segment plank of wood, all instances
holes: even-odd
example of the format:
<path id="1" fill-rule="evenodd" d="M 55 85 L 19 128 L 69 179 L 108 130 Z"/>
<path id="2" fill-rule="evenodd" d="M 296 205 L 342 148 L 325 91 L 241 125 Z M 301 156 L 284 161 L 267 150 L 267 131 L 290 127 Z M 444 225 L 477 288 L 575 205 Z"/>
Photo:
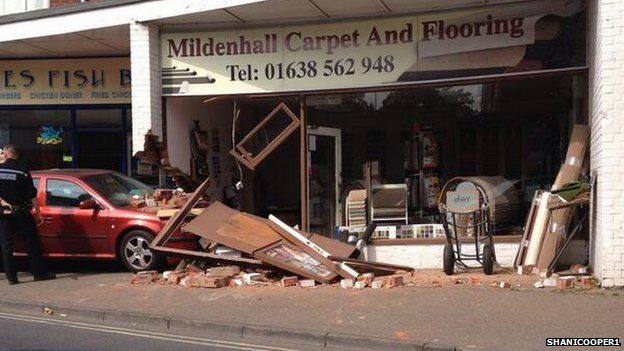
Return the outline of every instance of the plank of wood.
<path id="1" fill-rule="evenodd" d="M 276 233 L 266 224 L 266 220 L 252 215 L 246 214 L 230 208 L 219 202 L 214 202 L 199 215 L 189 222 L 184 230 L 204 238 L 246 253 L 251 254 L 260 249 L 281 240 L 281 236 Z"/>
<path id="2" fill-rule="evenodd" d="M 154 251 L 168 254 L 174 256 L 186 258 L 193 258 L 210 259 L 219 261 L 239 263 L 245 263 L 249 264 L 260 265 L 265 264 L 261 261 L 256 259 L 239 257 L 226 255 L 219 255 L 205 252 L 182 249 L 167 247 L 154 247 L 153 249 Z"/>
<path id="3" fill-rule="evenodd" d="M 537 206 L 537 200 L 542 192 L 536 191 L 532 200 L 529 212 L 528 212 L 523 232 L 523 236 L 518 249 L 514 262 L 514 268 L 521 266 L 524 260 L 527 250 L 527 246 L 530 241 L 530 235 L 535 221 L 535 217 Z"/>
<path id="4" fill-rule="evenodd" d="M 158 210 L 156 214 L 159 218 L 163 219 L 167 219 L 173 217 L 176 213 L 180 211 L 181 210 L 177 208 L 175 209 L 162 209 Z M 200 214 L 204 211 L 204 208 L 192 208 L 189 213 L 188 215 L 191 216 L 196 216 Z"/>
<path id="5" fill-rule="evenodd" d="M 550 192 L 543 192 L 540 198 L 539 203 L 535 217 L 535 221 L 531 232 L 529 245 L 524 262 L 524 265 L 536 265 L 538 260 L 545 234 L 546 233 L 550 216 L 550 212 L 548 209 L 548 197 L 550 196 Z"/>
<path id="6" fill-rule="evenodd" d="M 334 261 L 352 263 L 362 265 L 369 266 L 373 268 L 378 268 L 376 267 L 395 270 L 413 271 L 416 270 L 412 267 L 400 265 L 377 262 L 374 262 L 351 258 L 334 256 L 329 256 L 328 258 Z"/>
<path id="7" fill-rule="evenodd" d="M 150 244 L 151 247 L 163 246 L 169 238 L 182 224 L 188 214 L 201 198 L 211 184 L 211 179 L 207 178 L 195 191 L 184 206 L 172 217 L 169 220 Z"/>

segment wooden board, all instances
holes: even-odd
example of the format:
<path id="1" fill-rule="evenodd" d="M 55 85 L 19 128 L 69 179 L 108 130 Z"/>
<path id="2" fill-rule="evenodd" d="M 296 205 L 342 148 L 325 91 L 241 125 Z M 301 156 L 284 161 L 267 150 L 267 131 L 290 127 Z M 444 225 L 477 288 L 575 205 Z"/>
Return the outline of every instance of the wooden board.
<path id="1" fill-rule="evenodd" d="M 416 270 L 412 267 L 378 262 L 374 262 L 344 257 L 330 256 L 329 259 L 336 261 L 356 264 L 373 268 L 377 268 L 388 269 L 397 271 L 402 270 L 410 272 Z"/>
<path id="2" fill-rule="evenodd" d="M 265 224 L 265 220 L 230 208 L 224 205 L 219 202 L 215 202 L 199 215 L 186 225 L 184 230 L 207 239 L 232 248 L 248 254 L 252 254 L 258 250 L 273 244 L 282 239 L 280 235 L 274 232 L 270 227 Z"/>
<path id="3" fill-rule="evenodd" d="M 585 157 L 586 152 L 589 139 L 589 127 L 586 125 L 580 125 L 576 124 L 578 125 L 574 125 L 571 135 L 567 151 L 565 163 L 571 165 L 581 166 Z"/>
<path id="4" fill-rule="evenodd" d="M 163 219 L 167 219 L 172 217 L 181 210 L 177 208 L 175 209 L 162 209 L 158 210 L 156 214 L 159 218 Z M 188 214 L 190 216 L 196 216 L 202 213 L 204 209 L 205 208 L 192 208 Z"/>
<path id="5" fill-rule="evenodd" d="M 541 191 L 535 192 L 531 205 L 525 221 L 525 225 L 523 231 L 523 236 L 518 249 L 514 262 L 514 267 L 522 266 L 530 240 L 530 236 L 535 220 L 535 216 L 537 208 L 537 198 L 541 195 Z"/>
<path id="6" fill-rule="evenodd" d="M 535 217 L 535 221 L 530 236 L 530 240 L 524 263 L 524 265 L 536 265 L 538 260 L 542 245 L 549 221 L 550 213 L 548 209 L 548 198 L 551 194 L 548 192 L 543 192 L 540 198 L 539 203 Z"/>
<path id="7" fill-rule="evenodd" d="M 164 245 L 169 238 L 182 224 L 184 220 L 193 207 L 201 198 L 211 184 L 211 179 L 207 178 L 195 191 L 184 206 L 168 221 L 151 243 L 150 246 L 153 248 Z"/>

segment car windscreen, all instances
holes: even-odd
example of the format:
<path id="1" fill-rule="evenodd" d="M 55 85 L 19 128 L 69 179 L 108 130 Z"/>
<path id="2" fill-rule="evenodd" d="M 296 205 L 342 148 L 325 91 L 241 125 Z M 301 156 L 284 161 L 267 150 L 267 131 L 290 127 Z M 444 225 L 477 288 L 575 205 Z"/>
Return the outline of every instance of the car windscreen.
<path id="1" fill-rule="evenodd" d="M 142 197 L 153 195 L 154 189 L 134 179 L 118 173 L 109 173 L 90 176 L 85 178 L 86 182 L 103 196 L 111 202 L 114 206 L 121 207 L 129 205 L 132 197 L 136 195 Z"/>

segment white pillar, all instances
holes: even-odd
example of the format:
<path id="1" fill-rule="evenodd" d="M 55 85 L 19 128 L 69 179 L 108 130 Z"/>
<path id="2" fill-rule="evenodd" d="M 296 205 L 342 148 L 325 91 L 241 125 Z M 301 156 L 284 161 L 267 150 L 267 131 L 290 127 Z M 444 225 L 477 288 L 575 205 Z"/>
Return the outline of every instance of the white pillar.
<path id="1" fill-rule="evenodd" d="M 161 84 L 160 49 L 160 35 L 158 26 L 147 24 L 135 23 L 130 25 L 130 34 L 132 94 L 132 154 L 143 150 L 145 134 L 150 130 L 162 139 L 163 134 L 162 111 Z"/>
<path id="2" fill-rule="evenodd" d="M 618 0 L 588 0 L 589 12 L 589 52 L 588 59 L 590 67 L 589 76 L 589 119 L 591 127 L 591 170 L 598 176 L 591 218 L 592 248 L 591 257 L 596 276 L 602 280 L 603 286 L 624 286 L 624 109 L 624 1 Z"/>

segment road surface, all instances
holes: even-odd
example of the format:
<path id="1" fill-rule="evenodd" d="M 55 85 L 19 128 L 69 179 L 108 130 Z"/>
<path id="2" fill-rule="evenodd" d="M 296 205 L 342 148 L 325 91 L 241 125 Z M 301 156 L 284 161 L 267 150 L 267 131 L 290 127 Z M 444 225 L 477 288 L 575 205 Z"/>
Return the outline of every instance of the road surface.
<path id="1" fill-rule="evenodd" d="M 0 351 L 76 351 L 80 350 L 99 351 L 161 351 L 180 350 L 197 351 L 201 350 L 218 351 L 254 350 L 261 351 L 307 351 L 312 349 L 307 348 L 283 346 L 266 346 L 252 341 L 238 342 L 197 337 L 193 337 L 154 332 L 133 330 L 125 328 L 56 320 L 47 318 L 0 312 Z"/>

